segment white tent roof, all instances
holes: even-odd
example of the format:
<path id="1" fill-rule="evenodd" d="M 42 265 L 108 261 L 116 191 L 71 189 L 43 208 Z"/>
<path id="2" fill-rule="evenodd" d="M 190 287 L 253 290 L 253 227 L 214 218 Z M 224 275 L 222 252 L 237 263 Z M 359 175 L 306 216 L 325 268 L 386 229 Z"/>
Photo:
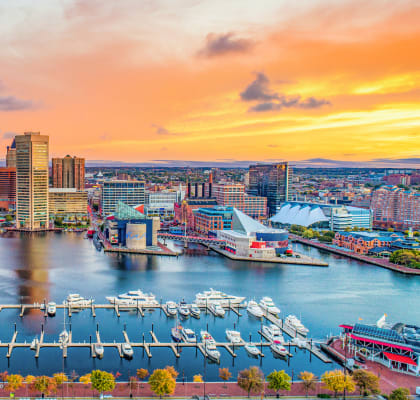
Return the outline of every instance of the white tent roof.
<path id="1" fill-rule="evenodd" d="M 315 205 L 295 203 L 284 203 L 279 212 L 270 219 L 273 222 L 284 224 L 294 224 L 304 226 L 306 227 L 318 222 L 329 221 L 328 216 L 327 218 L 322 209 L 319 205 Z"/>

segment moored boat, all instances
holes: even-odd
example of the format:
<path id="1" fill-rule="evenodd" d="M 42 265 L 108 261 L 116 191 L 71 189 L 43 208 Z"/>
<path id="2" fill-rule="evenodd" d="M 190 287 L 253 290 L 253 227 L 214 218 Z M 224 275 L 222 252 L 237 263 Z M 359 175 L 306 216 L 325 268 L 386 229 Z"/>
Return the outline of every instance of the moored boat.
<path id="1" fill-rule="evenodd" d="M 102 358 L 104 353 L 104 348 L 102 344 L 100 343 L 95 343 L 94 347 L 94 351 L 96 355 L 98 358 Z"/>
<path id="2" fill-rule="evenodd" d="M 54 302 L 49 302 L 47 306 L 47 312 L 48 316 L 52 317 L 56 315 L 56 303 Z"/>
<path id="3" fill-rule="evenodd" d="M 275 342 L 276 341 L 280 343 L 284 343 L 284 338 L 281 332 L 279 327 L 273 324 L 268 325 L 270 326 L 264 325 L 263 324 L 262 331 L 265 335 L 271 342 Z"/>
<path id="4" fill-rule="evenodd" d="M 171 301 L 167 301 L 166 304 L 166 310 L 168 315 L 171 316 L 176 316 L 178 311 L 178 308 L 175 302 Z"/>
<path id="5" fill-rule="evenodd" d="M 220 353 L 217 349 L 216 347 L 216 343 L 212 336 L 206 331 L 202 330 L 200 333 L 202 343 L 204 344 L 205 353 L 208 358 L 219 363 L 221 354 Z"/>
<path id="6" fill-rule="evenodd" d="M 263 297 L 260 302 L 259 304 L 262 309 L 274 315 L 276 315 L 280 314 L 280 309 L 277 307 L 275 305 L 271 297 Z"/>
<path id="7" fill-rule="evenodd" d="M 248 354 L 254 357 L 260 355 L 260 350 L 254 345 L 250 344 L 246 344 L 244 347 Z"/>
<path id="8" fill-rule="evenodd" d="M 233 344 L 238 344 L 242 342 L 241 335 L 239 331 L 231 330 L 226 330 L 226 336 L 229 341 Z"/>
<path id="9" fill-rule="evenodd" d="M 197 341 L 196 335 L 195 334 L 193 330 L 188 328 L 182 328 L 181 335 L 185 342 L 190 343 L 196 343 Z"/>
<path id="10" fill-rule="evenodd" d="M 286 348 L 280 343 L 275 342 L 270 345 L 270 349 L 276 354 L 284 357 L 288 355 L 288 352 Z"/>
<path id="11" fill-rule="evenodd" d="M 225 311 L 223 307 L 222 307 L 220 303 L 214 302 L 209 307 L 209 309 L 213 312 L 215 316 L 222 317 L 226 316 L 225 315 Z"/>
<path id="12" fill-rule="evenodd" d="M 248 302 L 247 308 L 247 312 L 256 317 L 259 318 L 263 317 L 264 313 L 260 306 L 259 307 L 258 303 L 252 300 Z"/>
<path id="13" fill-rule="evenodd" d="M 199 319 L 201 314 L 201 311 L 199 307 L 194 303 L 192 305 L 191 303 L 190 312 L 191 314 L 194 318 Z"/>
<path id="14" fill-rule="evenodd" d="M 190 310 L 188 306 L 185 302 L 181 302 L 178 308 L 178 311 L 181 317 L 182 316 L 184 318 L 188 318 L 190 315 Z"/>
<path id="15" fill-rule="evenodd" d="M 179 325 L 172 328 L 171 329 L 171 336 L 174 342 L 180 342 L 182 339 L 182 326 Z"/>
<path id="16" fill-rule="evenodd" d="M 304 336 L 306 336 L 309 331 L 295 315 L 290 315 L 286 317 L 285 322 L 286 324 L 290 326 L 294 329 L 300 334 Z"/>
<path id="17" fill-rule="evenodd" d="M 246 297 L 241 297 L 227 294 L 223 292 L 215 290 L 211 288 L 210 290 L 201 292 L 196 295 L 195 302 L 198 306 L 208 306 L 213 303 L 216 302 L 224 306 L 229 306 L 238 305 L 244 301 Z"/>
<path id="18" fill-rule="evenodd" d="M 122 352 L 124 356 L 124 357 L 128 358 L 132 358 L 134 353 L 132 347 L 129 343 L 123 343 L 121 347 Z"/>

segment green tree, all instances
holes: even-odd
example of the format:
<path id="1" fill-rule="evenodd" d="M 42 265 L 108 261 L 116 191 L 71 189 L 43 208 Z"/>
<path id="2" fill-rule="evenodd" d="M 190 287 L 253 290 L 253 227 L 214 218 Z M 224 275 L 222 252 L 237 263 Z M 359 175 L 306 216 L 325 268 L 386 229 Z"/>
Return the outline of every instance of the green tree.
<path id="1" fill-rule="evenodd" d="M 307 229 L 303 232 L 302 237 L 308 239 L 312 239 L 314 236 L 314 234 L 312 230 L 311 229 Z"/>
<path id="2" fill-rule="evenodd" d="M 342 392 L 346 391 L 352 393 L 355 389 L 355 384 L 351 376 L 343 373 L 341 370 L 335 370 L 331 371 L 327 371 L 322 375 L 321 380 L 325 385 L 326 388 L 334 393 L 334 397 L 337 397 L 338 392 Z"/>
<path id="3" fill-rule="evenodd" d="M 352 376 L 356 386 L 359 388 L 360 395 L 378 394 L 379 392 L 379 377 L 373 373 L 369 371 L 362 369 L 358 369 L 353 372 Z"/>
<path id="4" fill-rule="evenodd" d="M 243 370 L 239 372 L 237 380 L 238 386 L 247 392 L 249 398 L 251 392 L 256 393 L 261 393 L 264 388 L 264 376 L 261 370 L 255 366 Z"/>
<path id="5" fill-rule="evenodd" d="M 166 369 L 155 369 L 149 378 L 149 382 L 150 388 L 155 394 L 161 397 L 163 395 L 170 395 L 174 393 L 176 385 L 176 381 L 170 372 Z"/>
<path id="6" fill-rule="evenodd" d="M 400 387 L 391 392 L 391 393 L 389 396 L 389 400 L 409 400 L 410 396 L 410 390 L 404 387 Z"/>
<path id="7" fill-rule="evenodd" d="M 283 370 L 278 371 L 274 369 L 267 377 L 268 384 L 268 388 L 276 391 L 277 394 L 280 390 L 286 390 L 290 391 L 291 387 L 290 380 L 291 382 L 291 377 Z"/>
<path id="8" fill-rule="evenodd" d="M 9 215 L 5 215 L 7 216 L 5 218 L 7 222 L 12 222 L 13 220 L 13 216 Z"/>
<path id="9" fill-rule="evenodd" d="M 40 376 L 36 377 L 32 384 L 34 389 L 43 394 L 48 396 L 52 393 L 56 392 L 57 387 L 54 379 L 50 377 L 46 376 Z"/>
<path id="10" fill-rule="evenodd" d="M 7 384 L 6 389 L 11 392 L 17 391 L 18 389 L 22 387 L 24 379 L 23 376 L 22 376 L 18 374 L 12 374 L 7 376 Z"/>
<path id="11" fill-rule="evenodd" d="M 312 372 L 304 371 L 299 374 L 299 378 L 302 382 L 302 384 L 305 390 L 306 396 L 307 398 L 309 390 L 315 390 L 316 388 L 316 384 L 317 378 Z"/>
<path id="12" fill-rule="evenodd" d="M 91 373 L 90 381 L 91 381 L 92 388 L 95 389 L 100 393 L 101 393 L 113 390 L 115 386 L 115 376 L 110 373 L 105 371 L 97 370 L 93 370 Z"/>

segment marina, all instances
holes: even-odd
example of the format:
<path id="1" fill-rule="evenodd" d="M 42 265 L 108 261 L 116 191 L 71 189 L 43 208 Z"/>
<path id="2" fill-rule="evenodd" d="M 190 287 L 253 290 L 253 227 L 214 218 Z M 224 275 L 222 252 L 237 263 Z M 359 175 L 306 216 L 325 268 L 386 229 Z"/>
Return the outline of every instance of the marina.
<path id="1" fill-rule="evenodd" d="M 339 323 L 361 318 L 365 321 L 374 321 L 386 311 L 395 321 L 407 296 L 413 299 L 414 307 L 405 310 L 404 319 L 415 324 L 419 285 L 417 280 L 355 261 L 294 243 L 295 251 L 328 262 L 329 268 L 279 265 L 275 268 L 265 268 L 257 262 L 242 262 L 225 258 L 198 245 L 190 244 L 188 249 L 183 249 L 182 243 L 167 242 L 174 251 L 184 250 L 181 257 L 162 257 L 122 254 L 105 254 L 94 247 L 91 240 L 84 240 L 82 234 L 70 233 L 65 235 L 53 233 L 34 235 L 7 233 L 0 242 L 0 253 L 4 261 L 0 266 L 2 280 L 0 284 L 0 322 L 2 326 L 0 334 L 0 368 L 11 373 L 49 375 L 63 370 L 69 375 L 74 371 L 81 375 L 97 368 L 122 374 L 121 379 L 126 379 L 138 368 L 154 369 L 172 365 L 189 381 L 198 373 L 210 380 L 218 380 L 218 368 L 229 368 L 235 380 L 239 371 L 252 365 L 258 365 L 266 375 L 274 369 L 284 369 L 296 378 L 300 371 L 310 371 L 319 376 L 325 371 L 337 368 L 337 362 L 326 363 L 307 349 L 299 347 L 294 329 L 283 321 L 289 315 L 296 315 L 310 331 L 306 337 L 297 336 L 308 343 L 312 337 L 315 352 L 326 338 L 340 333 Z M 212 288 L 260 303 L 262 297 L 270 297 L 280 310 L 278 322 L 272 314 L 262 320 L 254 317 L 245 307 L 224 306 L 225 316 L 221 319 L 201 306 L 199 318 L 192 316 L 181 321 L 177 309 L 182 300 L 190 307 L 196 302 L 196 295 Z M 134 305 L 127 308 L 109 303 L 105 298 L 127 293 L 137 287 L 156 294 L 157 307 L 151 308 Z M 293 357 L 280 357 L 273 353 L 265 338 L 260 336 L 261 325 L 269 325 L 276 322 L 281 326 L 287 350 Z M 191 329 L 197 337 L 197 344 L 173 343 L 170 334 L 177 316 L 166 316 L 165 307 L 167 301 L 174 301 L 179 321 L 183 328 Z M 206 330 L 214 337 L 220 356 L 220 364 L 203 357 L 200 330 Z M 95 299 L 93 304 L 84 308 L 66 307 L 62 303 L 69 293 L 79 293 L 88 300 Z M 57 342 L 62 331 L 64 312 L 69 336 L 71 323 L 71 344 L 64 351 Z M 239 331 L 243 341 L 251 345 L 231 346 L 226 337 L 226 330 Z M 121 357 L 118 345 L 126 344 L 125 330 L 134 354 L 131 358 Z M 45 307 L 50 300 L 57 302 L 55 317 L 45 317 Z M 36 336 L 40 344 L 53 344 L 49 346 L 30 347 Z M 9 347 L 15 333 L 15 322 L 17 334 L 13 343 L 27 345 Z M 252 351 L 260 351 L 262 341 L 262 356 L 252 355 Z"/>

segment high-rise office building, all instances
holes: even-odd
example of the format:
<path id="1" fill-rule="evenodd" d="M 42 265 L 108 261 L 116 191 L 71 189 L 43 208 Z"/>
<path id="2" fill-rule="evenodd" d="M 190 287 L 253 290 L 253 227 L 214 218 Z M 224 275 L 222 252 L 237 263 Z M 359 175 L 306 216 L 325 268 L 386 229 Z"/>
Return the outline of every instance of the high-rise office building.
<path id="1" fill-rule="evenodd" d="M 108 215 L 113 213 L 116 211 L 116 207 L 119 201 L 129 206 L 134 206 L 142 204 L 145 204 L 145 181 L 122 181 L 116 180 L 114 181 L 104 181 L 103 183 L 101 197 L 101 207 L 103 215 Z"/>
<path id="2" fill-rule="evenodd" d="M 6 167 L 16 168 L 16 148 L 15 139 L 13 139 L 11 146 L 7 146 L 6 161 Z"/>
<path id="3" fill-rule="evenodd" d="M 72 157 L 68 155 L 63 158 L 52 158 L 52 168 L 53 188 L 75 188 L 78 190 L 84 190 L 85 164 L 85 158 Z"/>
<path id="4" fill-rule="evenodd" d="M 0 210 L 8 211 L 11 209 L 15 209 L 16 201 L 16 168 L 10 167 L 0 167 Z"/>
<path id="5" fill-rule="evenodd" d="M 262 196 L 267 198 L 267 205 L 271 216 L 275 214 L 281 209 L 281 204 L 290 199 L 289 186 L 292 180 L 292 169 L 287 162 L 280 162 L 282 163 L 268 164 L 263 164 L 251 165 L 249 168 L 249 182 L 248 193 L 255 196 Z"/>
<path id="6" fill-rule="evenodd" d="M 16 189 L 17 193 L 16 210 L 16 220 L 17 228 L 32 230 L 47 229 L 49 221 L 48 202 L 49 162 L 49 137 L 38 132 L 26 132 L 22 135 L 15 136 L 16 146 Z"/>

